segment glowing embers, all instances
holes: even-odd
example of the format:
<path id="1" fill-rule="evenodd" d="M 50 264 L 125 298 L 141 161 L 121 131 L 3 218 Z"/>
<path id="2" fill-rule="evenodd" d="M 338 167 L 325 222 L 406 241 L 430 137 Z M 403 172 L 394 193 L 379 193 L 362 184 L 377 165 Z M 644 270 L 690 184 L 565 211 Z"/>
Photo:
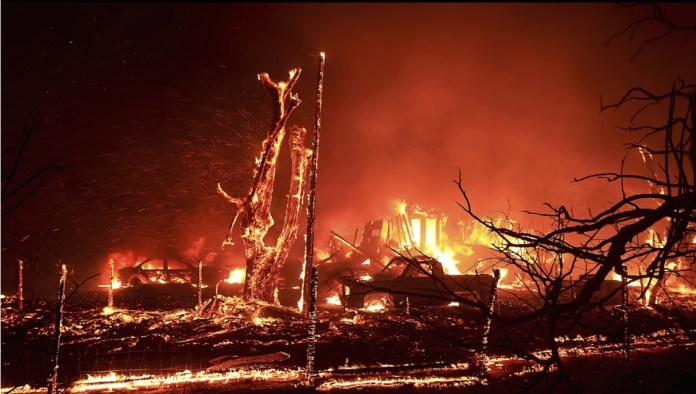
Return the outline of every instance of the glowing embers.
<path id="1" fill-rule="evenodd" d="M 187 370 L 171 375 L 162 375 L 158 376 L 146 374 L 136 375 L 121 375 L 111 372 L 105 375 L 89 376 L 85 379 L 77 381 L 69 391 L 74 392 L 100 392 L 118 390 L 125 390 L 132 391 L 162 389 L 173 389 L 181 385 L 200 384 L 209 384 L 214 383 L 218 384 L 263 381 L 274 381 L 284 383 L 291 381 L 299 381 L 301 374 L 300 370 L 282 369 L 241 369 L 218 373 L 213 373 L 202 371 L 194 373 Z"/>
<path id="2" fill-rule="evenodd" d="M 326 303 L 329 305 L 341 306 L 342 305 L 340 297 L 337 293 L 333 295 L 326 298 Z"/>
<path id="3" fill-rule="evenodd" d="M 688 287 L 688 286 L 682 283 L 683 284 L 680 284 L 676 287 L 669 289 L 672 291 L 674 291 L 680 294 L 689 295 L 696 295 L 696 289 L 692 287 Z"/>
<path id="4" fill-rule="evenodd" d="M 380 313 L 384 311 L 389 307 L 394 307 L 393 302 L 389 294 L 383 293 L 379 293 L 377 294 L 370 294 L 365 296 L 364 303 L 364 311 L 374 313 Z"/>
<path id="5" fill-rule="evenodd" d="M 230 272 L 229 276 L 226 280 L 227 283 L 234 284 L 243 284 L 245 280 L 246 270 L 245 268 L 235 268 Z"/>
<path id="6" fill-rule="evenodd" d="M 411 364 L 392 365 L 388 364 L 383 364 L 367 373 L 361 373 L 361 367 L 355 367 L 339 368 L 343 373 L 334 375 L 331 370 L 320 374 L 326 380 L 318 386 L 318 391 L 331 391 L 339 389 L 366 389 L 383 387 L 393 389 L 401 387 L 426 387 L 433 388 L 464 387 L 476 384 L 486 385 L 487 381 L 471 373 L 471 365 L 464 363 L 431 367 L 421 367 Z M 387 371 L 394 367 L 409 368 L 402 372 Z M 346 374 L 349 370 L 353 370 L 356 372 Z"/>

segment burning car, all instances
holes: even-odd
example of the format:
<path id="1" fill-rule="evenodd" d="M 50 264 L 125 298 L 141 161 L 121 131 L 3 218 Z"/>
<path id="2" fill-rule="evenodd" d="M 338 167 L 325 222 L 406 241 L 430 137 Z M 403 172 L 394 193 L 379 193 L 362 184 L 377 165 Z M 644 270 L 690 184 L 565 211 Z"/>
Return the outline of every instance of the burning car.
<path id="1" fill-rule="evenodd" d="M 487 302 L 490 297 L 490 293 L 494 280 L 493 276 L 487 274 L 471 275 L 446 275 L 441 262 L 433 258 L 421 255 L 412 257 L 398 256 L 392 259 L 382 270 L 371 278 L 357 278 L 349 275 L 340 279 L 343 286 L 341 298 L 343 305 L 348 307 L 361 308 L 365 307 L 366 298 L 373 298 L 379 294 L 384 300 L 389 299 L 396 305 L 404 305 L 407 298 L 410 305 L 417 306 L 446 305 L 463 298 L 475 301 Z"/>
<path id="2" fill-rule="evenodd" d="M 168 258 L 152 258 L 130 267 L 123 268 L 118 270 L 118 276 L 119 280 L 124 286 L 131 287 L 137 287 L 146 284 L 198 284 L 198 268 L 188 263 L 179 260 Z M 219 282 L 228 278 L 229 271 L 209 266 L 202 266 L 202 281 L 204 285 L 210 286 L 214 286 Z"/>

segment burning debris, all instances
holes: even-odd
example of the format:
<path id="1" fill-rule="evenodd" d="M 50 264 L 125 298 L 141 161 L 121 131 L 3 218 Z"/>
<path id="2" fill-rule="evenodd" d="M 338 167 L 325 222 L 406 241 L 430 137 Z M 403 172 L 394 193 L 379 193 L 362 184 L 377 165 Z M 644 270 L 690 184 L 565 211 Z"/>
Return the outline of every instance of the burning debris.
<path id="1" fill-rule="evenodd" d="M 294 309 L 243 301 L 238 298 L 220 298 L 220 312 L 210 319 L 201 317 L 191 309 L 168 311 L 151 311 L 120 309 L 109 315 L 102 315 L 101 311 L 78 308 L 69 304 L 65 311 L 61 351 L 70 357 L 63 357 L 61 369 L 68 378 L 71 392 L 120 391 L 154 389 L 165 391 L 217 387 L 239 392 L 253 388 L 267 391 L 303 385 L 305 381 L 307 326 L 303 318 Z M 319 309 L 316 316 L 316 387 L 322 391 L 343 388 L 406 387 L 463 387 L 473 384 L 495 384 L 492 377 L 481 378 L 477 364 L 482 347 L 481 338 L 485 336 L 486 317 L 474 309 L 463 306 L 412 308 L 411 315 L 385 310 L 380 313 Z M 562 356 L 598 359 L 620 354 L 622 347 L 621 307 L 607 310 L 608 315 L 593 314 L 585 318 L 583 326 L 566 326 L 558 338 Z M 506 334 L 529 343 L 528 351 L 536 357 L 547 357 L 550 351 L 545 347 L 540 334 L 523 327 L 505 333 L 493 323 L 488 334 L 486 362 L 492 375 L 520 373 L 518 377 L 528 379 L 539 374 L 538 364 L 516 353 L 505 339 Z M 658 318 L 660 312 L 632 303 L 631 316 L 632 350 L 644 352 L 659 349 L 694 349 L 693 329 L 674 328 L 668 320 Z M 5 309 L 3 316 L 3 338 L 14 335 L 8 327 L 19 327 L 22 322 L 34 326 L 25 338 L 32 343 L 54 335 L 49 320 L 40 325 L 42 309 L 35 317 Z M 519 299 L 524 293 L 511 294 L 506 290 L 500 292 L 497 307 L 513 315 L 526 307 Z M 689 295 L 676 295 L 680 311 L 696 317 L 696 304 L 689 304 Z M 13 347 L 4 347 L 4 361 L 15 363 Z M 614 322 L 612 326 L 594 331 L 589 327 L 603 327 L 596 322 Z M 459 338 L 462 347 L 453 347 L 450 338 Z M 9 376 L 4 376 L 4 386 L 13 382 Z"/>
<path id="2" fill-rule="evenodd" d="M 667 104 L 668 125 L 647 130 L 667 133 L 661 149 L 650 149 L 644 139 L 635 145 L 650 175 L 603 174 L 589 176 L 621 182 L 621 200 L 604 210 L 581 216 L 564 206 L 547 204 L 548 213 L 530 213 L 548 221 L 546 230 L 529 229 L 507 216 L 492 218 L 477 215 L 460 177 L 455 182 L 464 198 L 460 206 L 469 219 L 456 221 L 438 210 L 400 200 L 390 217 L 370 221 L 351 239 L 332 231 L 328 250 L 315 247 L 316 196 L 325 54 L 321 53 L 312 149 L 305 147 L 306 129 L 286 124 L 302 100 L 293 92 L 302 70 L 292 69 L 286 81 L 273 81 L 266 73 L 257 76 L 271 98 L 272 116 L 246 196 L 231 197 L 218 182 L 217 191 L 235 208 L 223 247 L 242 237 L 246 267 L 227 266 L 225 270 L 204 263 L 202 236 L 186 253 L 197 265 L 166 256 L 132 259 L 127 264 L 109 255 L 105 308 L 103 294 L 99 292 L 99 308 L 70 299 L 80 285 L 71 290 L 66 266 L 62 264 L 57 303 L 24 302 L 23 265 L 20 260 L 17 296 L 2 298 L 3 361 L 14 368 L 3 372 L 3 386 L 30 383 L 52 392 L 221 390 L 230 391 L 305 389 L 324 391 L 383 388 L 462 388 L 474 385 L 494 387 L 507 379 L 530 384 L 552 374 L 556 382 L 564 377 L 573 389 L 568 360 L 583 362 L 623 359 L 611 367 L 623 369 L 635 360 L 635 352 L 693 353 L 696 348 L 696 292 L 686 273 L 693 274 L 694 240 L 694 114 L 696 107 L 695 87 L 680 80 L 669 95 L 653 95 L 642 89 L 632 90 L 619 103 L 601 107 L 614 108 L 633 100 Z M 288 196 L 281 226 L 275 228 L 271 212 L 278 162 L 287 133 L 291 163 Z M 280 275 L 298 235 L 305 192 L 307 196 L 307 225 L 300 284 Z M 623 182 L 648 182 L 648 192 L 632 193 Z M 298 306 L 279 303 L 290 287 L 298 298 Z M 223 295 L 226 288 L 242 289 L 240 297 Z M 53 354 L 41 354 L 49 346 Z"/>

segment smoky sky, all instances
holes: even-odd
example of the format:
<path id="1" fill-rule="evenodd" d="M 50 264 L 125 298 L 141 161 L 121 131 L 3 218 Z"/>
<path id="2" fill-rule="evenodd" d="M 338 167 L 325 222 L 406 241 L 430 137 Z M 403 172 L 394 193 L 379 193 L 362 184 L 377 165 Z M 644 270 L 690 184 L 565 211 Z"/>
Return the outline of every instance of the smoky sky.
<path id="1" fill-rule="evenodd" d="M 275 80 L 285 79 L 290 68 L 304 69 L 296 90 L 303 102 L 288 122 L 312 129 L 318 52 L 327 54 L 317 205 L 319 243 L 326 242 L 329 229 L 348 235 L 368 220 L 389 216 L 397 198 L 444 210 L 456 219 L 461 196 L 452 181 L 461 169 L 464 185 L 479 212 L 540 210 L 544 201 L 576 207 L 603 206 L 618 197 L 616 186 L 602 183 L 572 184 L 572 178 L 599 171 L 618 170 L 628 136 L 615 127 L 628 125 L 629 112 L 599 112 L 600 96 L 609 102 L 634 85 L 667 92 L 676 74 L 693 82 L 696 60 L 693 37 L 675 35 L 650 46 L 631 61 L 640 41 L 660 26 L 649 26 L 631 42 L 626 35 L 606 46 L 607 38 L 649 11 L 644 7 L 589 4 L 194 4 L 2 4 L 2 148 L 16 141 L 17 125 L 31 115 L 40 123 L 22 158 L 18 179 L 59 157 L 71 168 L 49 175 L 43 188 L 19 209 L 2 217 L 2 259 L 7 262 L 22 256 L 51 271 L 60 259 L 81 275 L 99 272 L 109 252 L 133 250 L 142 255 L 181 253 L 202 237 L 208 250 L 218 250 L 232 216 L 231 206 L 214 192 L 218 181 L 230 194 L 241 195 L 248 190 L 255 156 L 268 127 L 270 104 L 255 75 L 267 71 Z M 287 152 L 281 157 L 274 207 L 282 213 L 289 166 Z M 695 6 L 666 5 L 664 10 L 677 21 L 694 21 Z M 3 263 L 3 285 L 13 271 Z M 3 171 L 12 158 L 3 156 Z"/>

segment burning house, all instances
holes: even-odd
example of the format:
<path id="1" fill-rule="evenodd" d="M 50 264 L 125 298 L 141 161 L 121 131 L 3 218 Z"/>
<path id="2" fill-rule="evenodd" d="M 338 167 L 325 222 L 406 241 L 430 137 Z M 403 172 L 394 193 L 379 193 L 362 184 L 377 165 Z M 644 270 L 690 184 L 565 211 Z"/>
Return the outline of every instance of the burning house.
<path id="1" fill-rule="evenodd" d="M 472 258 L 470 250 L 466 250 L 462 253 L 457 253 L 448 245 L 457 244 L 462 240 L 454 239 L 446 232 L 447 215 L 434 209 L 424 209 L 415 203 L 398 202 L 393 216 L 367 222 L 359 238 L 357 229 L 352 242 L 332 230 L 327 255 L 318 265 L 321 286 L 320 290 L 321 298 L 332 304 L 340 304 L 341 296 L 347 296 L 346 280 L 356 280 L 369 286 L 375 275 L 400 276 L 410 260 L 431 261 L 430 273 L 437 272 L 439 277 L 461 275 L 460 260 Z M 415 283 L 400 291 L 417 291 L 420 286 Z M 476 245 L 484 248 L 491 245 Z M 362 298 L 358 303 L 362 307 Z M 465 247 L 469 245 L 460 244 Z"/>

